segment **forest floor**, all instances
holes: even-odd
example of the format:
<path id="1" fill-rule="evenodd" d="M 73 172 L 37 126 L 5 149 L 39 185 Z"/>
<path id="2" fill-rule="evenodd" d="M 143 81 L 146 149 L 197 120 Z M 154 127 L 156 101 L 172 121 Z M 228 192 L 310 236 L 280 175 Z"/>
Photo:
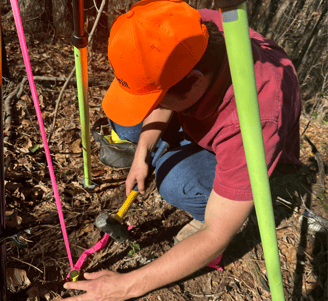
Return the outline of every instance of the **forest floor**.
<path id="1" fill-rule="evenodd" d="M 7 220 L 7 227 L 32 228 L 32 233 L 25 237 L 29 240 L 27 249 L 18 249 L 12 241 L 6 243 L 7 261 L 8 301 L 60 300 L 77 292 L 64 290 L 62 286 L 70 268 L 59 221 L 43 145 L 28 82 L 22 82 L 26 74 L 21 52 L 13 23 L 4 23 L 6 47 L 11 77 L 3 79 L 3 98 L 5 102 L 5 162 L 6 174 L 5 178 L 6 212 L 8 216 L 17 210 L 17 214 Z M 65 220 L 74 263 L 85 250 L 93 246 L 103 235 L 93 224 L 99 212 L 116 213 L 125 199 L 125 180 L 129 171 L 112 169 L 99 162 L 99 145 L 91 138 L 92 175 L 96 184 L 94 189 L 84 189 L 80 183 L 84 176 L 78 104 L 76 86 L 72 80 L 58 99 L 65 80 L 74 67 L 73 51 L 70 41 L 56 37 L 37 35 L 33 36 L 27 35 L 27 43 L 34 76 L 39 76 L 36 85 L 44 124 L 48 138 L 52 131 L 49 145 Z M 272 198 L 276 222 L 278 243 L 286 300 L 305 300 L 314 301 L 327 300 L 327 233 L 322 225 L 310 218 L 302 218 L 309 209 L 315 215 L 327 220 L 328 177 L 322 178 L 322 172 L 328 173 L 328 127 L 302 113 L 300 134 L 305 133 L 317 150 L 312 149 L 302 134 L 301 139 L 301 168 L 297 174 L 280 176 L 271 182 Z M 206 267 L 187 278 L 147 294 L 135 300 L 200 300 L 270 300 L 266 269 L 255 213 L 253 212 L 225 252 L 221 264 L 223 271 Z M 173 246 L 173 238 L 183 226 L 191 220 L 190 215 L 168 204 L 158 193 L 153 179 L 145 195 L 139 196 L 124 220 L 125 224 L 133 226 L 128 242 L 121 243 L 110 240 L 104 249 L 89 257 L 83 271 L 96 271 L 104 269 L 120 272 L 127 272 L 138 268 L 159 257 Z M 92 49 L 88 54 L 90 126 L 105 115 L 100 105 L 112 78 L 106 52 L 106 44 Z M 323 165 L 318 163 L 318 158 L 323 160 Z M 51 127 L 56 116 L 55 127 Z M 8 117 L 13 119 L 8 125 Z M 322 182 L 326 184 L 326 188 L 322 188 Z M 55 112 L 56 103 L 59 109 Z"/>

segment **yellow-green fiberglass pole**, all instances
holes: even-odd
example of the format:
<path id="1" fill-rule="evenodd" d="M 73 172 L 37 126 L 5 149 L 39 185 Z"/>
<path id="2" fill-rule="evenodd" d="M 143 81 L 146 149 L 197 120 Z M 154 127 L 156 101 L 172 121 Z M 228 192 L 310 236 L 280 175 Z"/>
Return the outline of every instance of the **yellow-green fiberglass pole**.
<path id="1" fill-rule="evenodd" d="M 91 185 L 91 155 L 90 138 L 89 117 L 88 94 L 88 84 L 87 61 L 87 47 L 79 49 L 76 47 L 74 47 L 74 51 L 76 71 L 77 86 L 80 117 L 82 143 L 82 147 L 84 166 L 85 185 L 87 186 Z"/>
<path id="2" fill-rule="evenodd" d="M 275 224 L 269 182 L 263 139 L 260 117 L 253 61 L 248 24 L 246 8 L 246 4 L 243 3 L 233 9 L 227 10 L 223 10 L 222 14 L 225 39 L 237 107 L 238 114 L 251 184 L 264 254 L 272 299 L 274 301 L 285 301 L 282 280 Z"/>

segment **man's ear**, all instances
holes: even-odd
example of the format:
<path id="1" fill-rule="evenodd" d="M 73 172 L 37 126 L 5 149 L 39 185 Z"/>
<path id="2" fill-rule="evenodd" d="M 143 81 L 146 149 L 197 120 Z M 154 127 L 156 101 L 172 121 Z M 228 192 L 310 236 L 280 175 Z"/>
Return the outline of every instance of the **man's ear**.
<path id="1" fill-rule="evenodd" d="M 196 69 L 193 69 L 187 74 L 186 79 L 188 79 L 190 83 L 191 81 L 192 86 L 196 85 L 200 83 L 201 83 L 201 81 L 205 76 L 202 72 Z"/>

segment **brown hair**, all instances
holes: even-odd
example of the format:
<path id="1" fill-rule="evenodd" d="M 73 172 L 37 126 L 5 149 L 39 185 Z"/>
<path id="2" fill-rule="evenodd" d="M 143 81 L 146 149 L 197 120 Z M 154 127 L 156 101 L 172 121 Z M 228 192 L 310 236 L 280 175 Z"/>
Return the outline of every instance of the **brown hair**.
<path id="1" fill-rule="evenodd" d="M 207 47 L 205 52 L 199 62 L 195 65 L 194 69 L 201 71 L 204 75 L 213 74 L 217 71 L 223 60 L 226 59 L 226 50 L 224 38 L 222 34 L 218 29 L 217 25 L 212 22 L 204 22 L 208 30 L 209 34 L 209 38 Z M 177 83 L 168 90 L 168 94 L 182 95 L 188 92 L 191 88 L 196 78 L 187 78 L 185 77 Z"/>

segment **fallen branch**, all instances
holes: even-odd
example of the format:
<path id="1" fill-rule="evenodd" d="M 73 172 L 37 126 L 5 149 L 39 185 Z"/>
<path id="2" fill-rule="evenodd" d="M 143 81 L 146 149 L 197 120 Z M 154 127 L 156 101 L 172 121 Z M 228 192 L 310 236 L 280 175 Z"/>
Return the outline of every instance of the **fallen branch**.
<path id="1" fill-rule="evenodd" d="M 38 76 L 33 76 L 34 80 L 39 81 L 49 81 L 60 82 L 64 82 L 68 81 L 68 82 L 76 84 L 77 82 L 76 78 L 64 78 L 56 77 Z M 91 85 L 102 85 L 109 86 L 110 84 L 109 82 L 92 80 L 88 79 L 88 84 Z M 75 72 L 75 69 L 74 70 Z"/>
<path id="2" fill-rule="evenodd" d="M 325 172 L 324 163 L 320 153 L 316 147 L 306 135 L 304 135 L 304 139 L 310 144 L 312 153 L 316 160 L 318 165 L 318 182 L 317 184 L 321 186 L 324 190 L 325 184 Z"/>
<path id="3" fill-rule="evenodd" d="M 10 257 L 10 259 L 12 259 L 18 261 L 22 263 L 30 266 L 42 273 L 44 272 L 35 266 L 31 264 L 21 260 L 14 257 Z"/>
<path id="4" fill-rule="evenodd" d="M 5 116 L 4 117 L 4 128 L 7 129 L 6 136 L 4 139 L 5 142 L 8 142 L 11 138 L 13 134 L 13 132 L 11 128 L 12 120 L 12 101 L 15 97 L 19 99 L 21 95 L 25 84 L 27 80 L 28 79 L 24 77 L 20 84 L 18 84 L 14 91 L 9 94 L 4 103 Z"/>
<path id="5" fill-rule="evenodd" d="M 75 71 L 75 65 L 74 67 L 70 74 L 61 90 L 59 95 L 56 101 L 56 105 L 55 108 L 53 121 L 52 125 L 51 130 L 48 137 L 47 142 L 49 144 L 53 133 L 55 128 L 56 119 L 58 111 L 60 101 L 62 96 L 64 92 Z"/>
<path id="6" fill-rule="evenodd" d="M 27 78 L 23 78 L 23 79 L 20 84 L 18 84 L 14 91 L 10 93 L 4 102 L 4 109 L 5 113 L 4 120 L 4 129 L 7 129 L 6 135 L 4 138 L 4 143 L 9 143 L 10 138 L 11 139 L 14 132 L 11 127 L 12 123 L 13 116 L 12 115 L 12 100 L 15 98 L 20 98 L 21 95 L 23 91 L 24 86 L 27 80 Z M 11 162 L 11 156 L 8 156 L 5 161 L 4 164 L 4 177 L 6 177 L 6 174 L 9 166 Z"/>

